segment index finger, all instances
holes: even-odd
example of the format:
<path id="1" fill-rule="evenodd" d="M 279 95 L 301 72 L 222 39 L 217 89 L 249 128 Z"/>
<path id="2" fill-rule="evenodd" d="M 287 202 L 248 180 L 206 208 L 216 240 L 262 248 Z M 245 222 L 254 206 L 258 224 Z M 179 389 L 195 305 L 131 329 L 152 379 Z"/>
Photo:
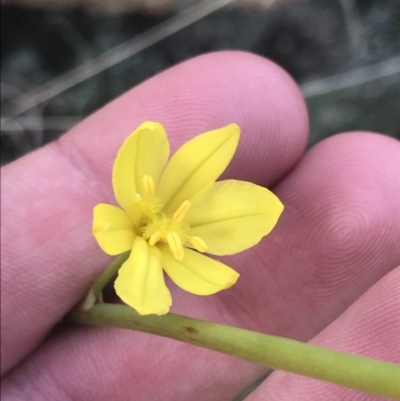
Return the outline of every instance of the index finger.
<path id="1" fill-rule="evenodd" d="M 1 320 L 2 328 L 2 373 L 8 370 L 37 345 L 60 318 L 82 298 L 95 278 L 106 265 L 108 260 L 98 248 L 90 234 L 93 205 L 101 201 L 114 203 L 111 185 L 111 170 L 114 157 L 123 140 L 144 120 L 159 121 L 164 125 L 170 137 L 172 152 L 181 144 L 194 135 L 235 122 L 242 128 L 242 136 L 238 151 L 226 175 L 262 184 L 272 184 L 290 169 L 303 152 L 307 138 L 308 124 L 305 106 L 298 88 L 287 74 L 272 63 L 257 56 L 236 52 L 221 52 L 200 57 L 177 66 L 153 78 L 119 98 L 81 123 L 58 142 L 52 144 L 4 168 L 2 172 L 3 199 L 2 204 L 3 225 L 2 236 L 2 288 L 3 296 Z"/>

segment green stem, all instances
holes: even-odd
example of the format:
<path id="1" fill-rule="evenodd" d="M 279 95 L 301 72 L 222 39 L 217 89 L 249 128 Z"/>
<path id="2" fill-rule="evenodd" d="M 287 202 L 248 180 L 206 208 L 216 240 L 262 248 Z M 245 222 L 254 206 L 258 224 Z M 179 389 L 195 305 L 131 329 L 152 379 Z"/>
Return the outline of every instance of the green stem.
<path id="1" fill-rule="evenodd" d="M 141 316 L 128 306 L 111 304 L 99 304 L 87 311 L 76 309 L 67 316 L 69 320 L 81 324 L 125 328 L 163 336 L 217 351 L 272 368 L 295 373 L 322 380 L 368 393 L 400 400 L 400 365 L 344 353 L 280 337 L 255 332 L 174 314 L 169 314 L 162 316 Z"/>
<path id="2" fill-rule="evenodd" d="M 90 289 L 86 297 L 80 305 L 79 308 L 86 311 L 93 307 L 94 304 L 103 302 L 102 294 L 102 290 L 113 277 L 117 272 L 122 265 L 129 257 L 130 251 L 128 251 L 116 257 L 114 260 L 103 272 L 96 280 Z"/>
<path id="3" fill-rule="evenodd" d="M 118 255 L 110 265 L 104 271 L 97 279 L 93 285 L 92 290 L 97 300 L 100 297 L 102 290 L 105 286 L 113 277 L 121 266 L 129 257 L 130 251 L 129 251 L 122 254 Z"/>

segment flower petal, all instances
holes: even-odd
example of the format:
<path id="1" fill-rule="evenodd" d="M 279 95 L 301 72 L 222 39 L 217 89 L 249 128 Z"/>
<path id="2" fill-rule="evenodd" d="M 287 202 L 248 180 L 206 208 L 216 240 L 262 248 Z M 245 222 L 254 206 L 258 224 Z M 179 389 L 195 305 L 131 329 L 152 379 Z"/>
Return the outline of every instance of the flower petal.
<path id="1" fill-rule="evenodd" d="M 117 255 L 127 251 L 132 247 L 133 240 L 135 236 L 134 229 L 134 224 L 132 220 L 125 211 L 115 206 L 107 204 L 97 204 L 93 211 L 93 219 L 92 232 L 102 250 L 109 255 Z"/>
<path id="2" fill-rule="evenodd" d="M 201 238 L 207 245 L 207 252 L 216 255 L 230 255 L 240 252 L 253 246 L 272 230 L 281 214 L 284 207 L 276 195 L 267 189 L 248 182 L 232 180 L 227 180 L 213 184 L 209 191 L 201 194 L 192 200 L 192 205 L 187 214 L 185 220 L 191 228 L 189 235 Z"/>
<path id="3" fill-rule="evenodd" d="M 138 194 L 143 195 L 143 177 L 147 175 L 152 177 L 156 185 L 169 156 L 169 144 L 165 130 L 161 124 L 153 122 L 145 122 L 138 127 L 126 140 L 123 144 L 118 153 L 114 164 L 112 181 L 116 199 L 121 206 L 131 217 L 136 223 L 139 211 L 134 206 Z"/>
<path id="4" fill-rule="evenodd" d="M 129 258 L 122 266 L 119 270 L 118 276 L 114 284 L 117 295 L 121 298 L 121 300 L 136 310 L 141 315 L 155 314 L 160 315 L 167 314 L 172 303 L 171 295 L 165 284 L 161 262 L 161 255 L 157 247 L 149 246 L 147 242 L 141 237 L 136 237 L 134 241 L 131 254 Z"/>
<path id="5" fill-rule="evenodd" d="M 199 295 L 210 295 L 232 286 L 237 281 L 239 274 L 228 266 L 190 249 L 185 249 L 184 259 L 181 261 L 176 260 L 172 255 L 168 247 L 161 245 L 160 248 L 162 255 L 163 265 L 166 272 L 175 283 L 177 285 L 188 292 Z"/>
<path id="6" fill-rule="evenodd" d="M 160 179 L 157 195 L 160 197 L 164 204 L 164 211 L 167 213 L 174 213 L 182 203 L 183 201 L 192 199 L 200 190 L 214 182 L 221 174 L 225 169 L 231 160 L 236 150 L 240 134 L 240 129 L 235 123 L 228 126 L 197 136 L 185 144 L 176 152 L 167 165 Z"/>

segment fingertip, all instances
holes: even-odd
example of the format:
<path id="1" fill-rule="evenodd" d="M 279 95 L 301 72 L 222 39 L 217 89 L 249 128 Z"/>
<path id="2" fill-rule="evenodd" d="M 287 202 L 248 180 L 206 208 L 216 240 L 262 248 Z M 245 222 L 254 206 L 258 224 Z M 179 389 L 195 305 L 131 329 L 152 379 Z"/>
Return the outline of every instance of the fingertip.
<path id="1" fill-rule="evenodd" d="M 250 53 L 239 51 L 222 51 L 199 56 L 175 66 L 132 89 L 88 118 L 73 130 L 66 140 L 73 140 L 74 146 L 83 147 L 89 142 L 97 149 L 92 152 L 105 168 L 110 169 L 112 162 L 112 156 L 129 133 L 145 120 L 162 122 L 170 138 L 172 152 L 195 135 L 233 123 L 239 124 L 242 132 L 240 145 L 233 164 L 228 170 L 227 175 L 262 184 L 270 184 L 278 179 L 289 170 L 302 154 L 306 145 L 308 136 L 308 119 L 305 102 L 299 88 L 290 76 L 281 68 L 269 60 Z"/>
<path id="2" fill-rule="evenodd" d="M 392 189 L 395 181 L 400 179 L 398 164 L 400 153 L 400 142 L 393 138 L 378 133 L 363 131 L 341 133 L 330 137 L 320 142 L 310 149 L 303 158 L 294 176 L 298 179 L 302 179 L 302 171 L 309 170 L 313 165 L 313 178 L 323 179 L 326 174 L 325 183 L 331 187 L 338 186 L 339 181 L 333 177 L 340 177 L 340 187 L 344 189 L 353 187 L 357 176 L 366 180 L 357 179 L 357 184 L 362 186 L 364 181 L 367 186 L 377 185 L 376 192 L 379 186 L 383 191 L 385 184 Z M 307 178 L 308 185 L 312 185 L 315 180 Z M 364 174 L 368 169 L 368 175 Z"/>
<path id="3" fill-rule="evenodd" d="M 347 132 L 342 132 L 327 138 L 314 146 L 314 148 L 321 147 L 335 147 L 339 149 L 344 145 L 346 147 L 350 146 L 356 148 L 358 148 L 364 152 L 374 150 L 377 157 L 380 157 L 380 151 L 384 151 L 392 149 L 392 152 L 398 152 L 400 149 L 400 143 L 397 139 L 384 134 L 371 131 L 349 131 Z"/>

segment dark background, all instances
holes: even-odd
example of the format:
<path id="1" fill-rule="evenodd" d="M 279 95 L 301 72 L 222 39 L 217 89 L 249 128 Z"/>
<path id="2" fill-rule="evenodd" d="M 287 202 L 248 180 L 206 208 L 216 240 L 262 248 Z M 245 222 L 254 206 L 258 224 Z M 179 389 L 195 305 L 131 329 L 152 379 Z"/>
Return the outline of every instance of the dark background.
<path id="1" fill-rule="evenodd" d="M 49 81 L 87 62 L 150 29 L 160 25 L 181 11 L 173 10 L 156 14 L 151 10 L 122 15 L 95 14 L 83 9 L 44 10 L 3 6 L 1 10 L 1 92 L 2 114 L 1 143 L 1 164 L 7 163 L 27 152 L 57 138 L 87 115 L 143 80 L 175 64 L 199 54 L 222 49 L 240 49 L 250 51 L 274 60 L 289 72 L 300 84 L 309 106 L 311 123 L 310 145 L 323 138 L 340 131 L 360 129 L 382 132 L 400 138 L 400 2 L 396 0 L 324 0 L 296 1 L 270 9 L 256 10 L 240 6 L 229 6 L 215 12 L 106 70 L 12 118 L 21 107 L 21 96 L 47 83 L 50 92 L 56 87 Z"/>

